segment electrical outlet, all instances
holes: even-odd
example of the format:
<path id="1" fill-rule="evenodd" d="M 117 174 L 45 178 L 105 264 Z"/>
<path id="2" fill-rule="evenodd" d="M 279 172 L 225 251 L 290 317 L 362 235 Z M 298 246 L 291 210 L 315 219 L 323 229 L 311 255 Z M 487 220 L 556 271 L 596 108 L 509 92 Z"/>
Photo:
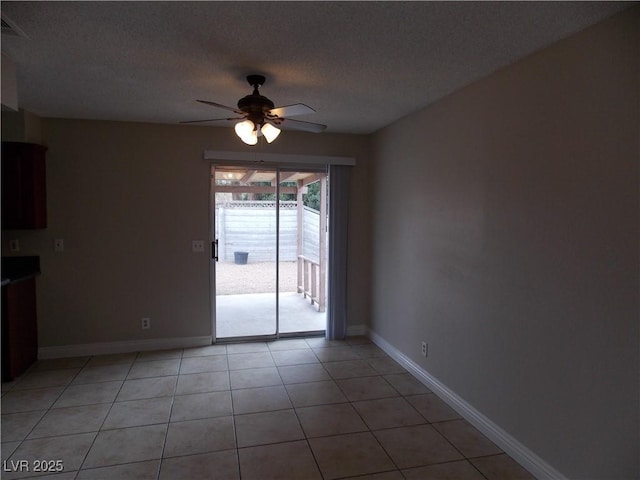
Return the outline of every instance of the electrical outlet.
<path id="1" fill-rule="evenodd" d="M 20 250 L 19 240 L 17 239 L 13 239 L 9 241 L 10 252 L 15 253 L 19 252 Z"/>
<path id="2" fill-rule="evenodd" d="M 192 252 L 196 253 L 200 253 L 204 252 L 204 240 L 193 240 L 192 243 Z"/>
<path id="3" fill-rule="evenodd" d="M 145 317 L 141 319 L 141 328 L 144 329 L 150 329 L 151 327 L 151 321 L 149 317 Z"/>
<path id="4" fill-rule="evenodd" d="M 427 357 L 428 355 L 428 345 L 427 343 L 423 341 L 422 344 L 421 352 L 424 357 Z"/>

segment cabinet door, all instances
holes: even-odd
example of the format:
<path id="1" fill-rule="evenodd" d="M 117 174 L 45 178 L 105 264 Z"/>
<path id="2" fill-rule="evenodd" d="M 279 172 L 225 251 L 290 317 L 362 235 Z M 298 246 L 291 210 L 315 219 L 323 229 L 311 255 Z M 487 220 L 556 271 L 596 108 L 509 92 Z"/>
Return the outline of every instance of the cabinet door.
<path id="1" fill-rule="evenodd" d="M 2 381 L 11 381 L 26 371 L 37 359 L 38 344 L 37 335 L 37 320 L 35 278 L 30 278 L 2 288 Z"/>
<path id="2" fill-rule="evenodd" d="M 45 163 L 46 147 L 34 144 L 15 142 L 2 142 L 2 229 L 29 229 L 46 228 L 47 224 L 46 193 L 46 167 Z"/>

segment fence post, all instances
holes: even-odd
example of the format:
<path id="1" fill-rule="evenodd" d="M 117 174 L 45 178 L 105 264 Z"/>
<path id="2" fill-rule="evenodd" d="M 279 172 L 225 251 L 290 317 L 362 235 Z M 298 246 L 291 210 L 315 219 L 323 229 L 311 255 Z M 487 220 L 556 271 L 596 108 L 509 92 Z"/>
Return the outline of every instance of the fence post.
<path id="1" fill-rule="evenodd" d="M 311 266 L 311 305 L 313 305 L 317 299 L 319 304 L 317 286 L 317 275 L 318 271 L 316 263 L 312 263 Z"/>
<path id="2" fill-rule="evenodd" d="M 306 298 L 307 294 L 308 291 L 309 293 L 309 263 L 305 258 L 303 262 L 304 263 L 303 284 L 304 289 L 303 287 L 304 298 Z"/>
<path id="3" fill-rule="evenodd" d="M 303 190 L 302 180 L 297 180 L 297 206 L 296 204 L 297 211 L 297 256 L 296 254 L 297 262 L 297 292 L 302 294 L 300 287 L 302 284 L 303 267 L 301 257 L 303 254 L 304 217 Z"/>

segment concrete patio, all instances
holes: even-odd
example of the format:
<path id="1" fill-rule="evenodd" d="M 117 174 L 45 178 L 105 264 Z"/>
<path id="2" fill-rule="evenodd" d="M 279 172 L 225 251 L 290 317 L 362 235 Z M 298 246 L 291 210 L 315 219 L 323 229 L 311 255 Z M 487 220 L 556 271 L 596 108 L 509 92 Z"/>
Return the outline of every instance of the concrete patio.
<path id="1" fill-rule="evenodd" d="M 276 317 L 275 293 L 254 293 L 252 294 L 220 295 L 216 296 L 216 325 L 218 338 L 228 338 L 246 336 L 271 335 L 275 334 Z M 310 300 L 294 292 L 280 294 L 279 309 L 280 333 L 309 332 L 325 331 L 326 326 L 326 312 L 319 313 L 316 305 L 311 305 Z"/>

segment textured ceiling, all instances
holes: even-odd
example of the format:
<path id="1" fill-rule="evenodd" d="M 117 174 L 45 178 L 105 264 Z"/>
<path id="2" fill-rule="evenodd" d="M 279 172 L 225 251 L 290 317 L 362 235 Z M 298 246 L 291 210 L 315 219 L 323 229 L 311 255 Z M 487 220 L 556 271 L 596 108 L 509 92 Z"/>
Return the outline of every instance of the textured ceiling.
<path id="1" fill-rule="evenodd" d="M 318 113 L 296 119 L 328 124 L 328 131 L 350 133 L 370 133 L 498 69 L 628 7 L 629 3 L 595 2 L 133 2 L 2 2 L 2 13 L 25 33 L 27 38 L 2 34 L 2 51 L 17 63 L 19 107 L 45 117 L 57 117 L 171 123 L 187 120 L 224 117 L 228 112 L 194 102 L 199 98 L 235 107 L 238 99 L 252 91 L 244 79 L 248 73 L 262 73 L 268 78 L 261 92 L 279 105 L 301 102 L 312 106 Z"/>

